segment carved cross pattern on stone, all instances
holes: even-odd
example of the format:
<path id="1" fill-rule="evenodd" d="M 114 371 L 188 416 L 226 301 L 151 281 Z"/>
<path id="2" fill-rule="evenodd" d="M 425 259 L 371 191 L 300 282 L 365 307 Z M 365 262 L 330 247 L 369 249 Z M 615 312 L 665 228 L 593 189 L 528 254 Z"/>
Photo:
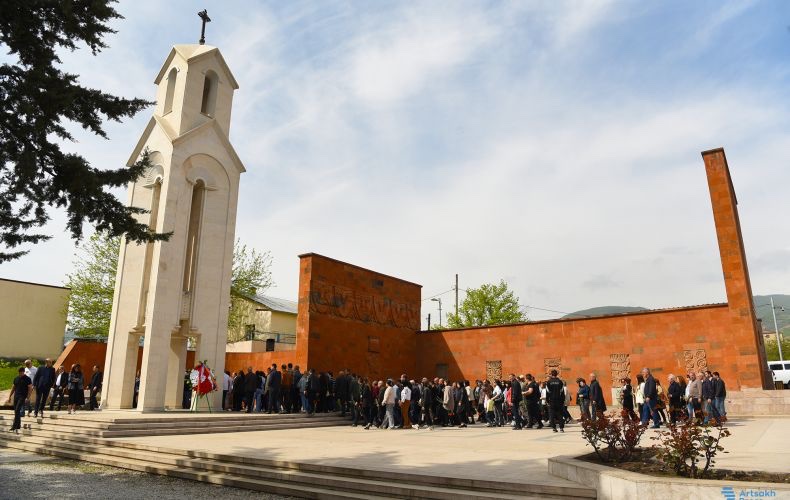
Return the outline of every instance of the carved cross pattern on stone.
<path id="1" fill-rule="evenodd" d="M 610 354 L 610 365 L 612 381 L 614 384 L 618 384 L 621 379 L 630 377 L 630 355 L 626 353 L 617 353 L 613 354 Z"/>
<path id="2" fill-rule="evenodd" d="M 486 377 L 489 381 L 493 382 L 495 380 L 501 380 L 502 374 L 502 363 L 500 359 L 495 361 L 486 361 Z"/>

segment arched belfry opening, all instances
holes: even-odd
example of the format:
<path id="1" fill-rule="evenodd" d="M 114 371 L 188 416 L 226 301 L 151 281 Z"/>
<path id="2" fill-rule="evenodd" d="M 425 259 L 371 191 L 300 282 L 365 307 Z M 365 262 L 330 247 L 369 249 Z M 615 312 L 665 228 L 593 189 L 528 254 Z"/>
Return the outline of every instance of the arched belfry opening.
<path id="1" fill-rule="evenodd" d="M 208 70 L 206 73 L 204 78 L 203 91 L 201 103 L 201 113 L 211 117 L 215 116 L 217 93 L 217 89 L 219 82 L 218 74 L 212 70 Z"/>
<path id="2" fill-rule="evenodd" d="M 167 78 L 167 83 L 166 92 L 163 110 L 163 114 L 167 114 L 172 112 L 176 83 L 178 75 L 178 70 L 174 66 L 169 72 Z"/>

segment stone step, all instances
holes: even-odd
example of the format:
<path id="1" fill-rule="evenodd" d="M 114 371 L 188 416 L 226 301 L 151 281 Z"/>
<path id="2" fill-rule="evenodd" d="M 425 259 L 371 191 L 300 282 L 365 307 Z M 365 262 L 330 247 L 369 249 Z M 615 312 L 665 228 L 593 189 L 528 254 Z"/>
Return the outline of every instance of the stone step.
<path id="1" fill-rule="evenodd" d="M 12 448 L 35 453 L 83 461 L 143 472 L 200 481 L 219 485 L 236 487 L 303 498 L 334 500 L 338 500 L 350 498 L 363 499 L 385 499 L 391 497 L 332 490 L 326 490 L 308 485 L 276 482 L 234 476 L 226 474 L 214 473 L 208 473 L 177 467 L 169 467 L 138 460 L 126 459 L 121 460 L 115 457 L 98 453 L 92 453 L 88 454 L 21 442 L 9 441 L 6 436 L 1 436 L 0 441 L 0 446 L 8 446 Z"/>
<path id="2" fill-rule="evenodd" d="M 108 447 L 119 448 L 176 456 L 182 459 L 198 459 L 202 461 L 213 461 L 254 467 L 268 471 L 274 469 L 288 469 L 297 471 L 346 476 L 350 477 L 378 479 L 383 475 L 390 481 L 394 481 L 400 484 L 421 484 L 425 485 L 477 491 L 481 490 L 501 492 L 511 496 L 527 493 L 549 498 L 594 498 L 595 491 L 581 486 L 577 488 L 559 487 L 553 484 L 529 483 L 525 484 L 446 477 L 437 478 L 428 475 L 352 468 L 319 464 L 275 460 L 243 456 L 219 454 L 197 450 L 172 449 L 163 447 L 95 437 L 84 437 L 46 431 L 37 431 L 23 430 L 23 435 L 53 440 L 50 444 L 61 442 L 72 441 L 79 445 L 92 444 L 98 445 L 104 449 Z"/>
<path id="3" fill-rule="evenodd" d="M 245 482 L 253 481 L 252 490 L 256 483 L 283 485 L 292 484 L 308 485 L 322 492 L 329 490 L 348 492 L 370 498 L 426 498 L 442 500 L 454 500 L 459 497 L 482 500 L 509 498 L 579 498 L 580 495 L 554 495 L 551 493 L 563 493 L 563 489 L 554 487 L 554 491 L 546 491 L 546 487 L 539 492 L 530 491 L 529 484 L 512 484 L 508 491 L 486 491 L 472 484 L 463 486 L 459 489 L 450 483 L 438 486 L 430 483 L 436 479 L 431 476 L 409 475 L 410 481 L 388 471 L 367 471 L 372 477 L 346 476 L 347 469 L 321 465 L 316 472 L 306 472 L 293 467 L 277 467 L 225 462 L 216 459 L 188 458 L 180 454 L 122 449 L 111 446 L 103 446 L 21 435 L 6 434 L 3 438 L 9 446 L 36 452 L 47 450 L 52 454 L 90 461 L 100 459 L 102 463 L 124 467 L 128 464 L 145 464 L 145 471 L 170 475 L 176 470 L 191 474 L 192 478 L 212 482 L 212 478 L 232 479 L 236 486 L 246 487 Z M 568 488 L 564 490 L 581 490 L 583 497 L 594 497 L 594 491 L 581 488 Z M 501 488 L 502 483 L 491 483 Z"/>

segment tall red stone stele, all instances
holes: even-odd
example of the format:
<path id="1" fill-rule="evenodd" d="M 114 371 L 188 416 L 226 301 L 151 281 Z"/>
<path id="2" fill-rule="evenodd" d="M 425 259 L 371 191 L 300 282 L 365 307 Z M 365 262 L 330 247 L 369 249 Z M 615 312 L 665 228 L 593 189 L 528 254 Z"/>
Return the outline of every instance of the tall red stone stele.
<path id="1" fill-rule="evenodd" d="M 722 147 L 702 152 L 708 181 L 726 291 L 730 317 L 730 338 L 724 339 L 725 343 L 723 349 L 729 352 L 719 353 L 733 369 L 731 376 L 736 376 L 741 388 L 769 388 L 771 384 L 771 377 L 768 371 L 762 336 L 760 335 L 758 327 L 737 206 L 737 200 L 733 186 L 725 153 Z"/>

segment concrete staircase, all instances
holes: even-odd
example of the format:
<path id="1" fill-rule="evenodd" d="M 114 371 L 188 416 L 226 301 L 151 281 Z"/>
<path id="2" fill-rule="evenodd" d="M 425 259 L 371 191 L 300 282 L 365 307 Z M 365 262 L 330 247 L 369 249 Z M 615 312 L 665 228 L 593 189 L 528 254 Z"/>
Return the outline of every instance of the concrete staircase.
<path id="1" fill-rule="evenodd" d="M 358 469 L 311 463 L 305 463 L 172 449 L 49 429 L 24 429 L 18 434 L 6 432 L 0 433 L 0 446 L 42 454 L 164 475 L 297 497 L 329 499 L 350 498 L 369 499 L 398 498 L 455 499 L 556 498 L 572 499 L 595 498 L 595 491 L 590 488 L 529 483 L 525 477 L 525 483 L 507 483 L 371 470 Z M 7 430 L 7 422 L 2 425 Z"/>
<path id="2" fill-rule="evenodd" d="M 35 431 L 50 431 L 75 435 L 108 438 L 146 436 L 275 430 L 343 425 L 348 423 L 337 414 L 317 414 L 309 418 L 302 414 L 280 414 L 276 415 L 231 413 L 204 414 L 176 413 L 163 414 L 149 417 L 143 416 L 124 416 L 85 411 L 72 415 L 62 412 L 45 412 L 45 418 L 23 418 L 23 424 L 28 429 Z M 9 428 L 13 419 L 13 414 L 9 411 L 0 411 L 0 427 Z"/>

